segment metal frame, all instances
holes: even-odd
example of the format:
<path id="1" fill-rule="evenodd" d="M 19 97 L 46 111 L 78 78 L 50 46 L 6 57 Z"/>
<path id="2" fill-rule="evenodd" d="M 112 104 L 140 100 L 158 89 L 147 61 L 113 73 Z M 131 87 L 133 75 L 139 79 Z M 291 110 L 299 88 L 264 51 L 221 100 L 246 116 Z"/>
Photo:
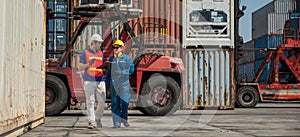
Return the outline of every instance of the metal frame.
<path id="1" fill-rule="evenodd" d="M 183 48 L 187 48 L 191 46 L 197 45 L 208 46 L 212 46 L 227 47 L 234 48 L 234 21 L 235 23 L 234 14 L 234 1 L 232 0 L 186 0 L 188 1 L 183 1 L 183 16 L 185 16 L 183 19 Z M 212 9 L 216 11 L 222 11 L 227 14 L 227 22 L 198 22 L 194 23 L 189 21 L 189 14 L 196 10 L 212 10 Z M 197 33 L 191 34 L 189 33 L 193 31 L 192 27 L 190 27 L 194 25 L 207 25 L 216 26 L 223 25 L 227 31 L 227 33 L 223 34 L 219 33 L 223 31 L 217 30 L 213 30 L 213 32 L 209 33 Z M 214 32 L 218 31 L 218 33 Z"/>
<path id="2" fill-rule="evenodd" d="M 259 69 L 252 83 L 241 83 L 240 86 L 255 86 L 259 93 L 262 101 L 267 100 L 283 101 L 287 101 L 300 100 L 300 55 L 294 54 L 293 56 L 287 57 L 286 52 L 300 52 L 300 45 L 299 41 L 300 35 L 298 29 L 293 29 L 287 28 L 282 30 L 284 31 L 283 38 L 283 42 L 275 48 L 271 48 L 267 49 L 269 53 L 264 60 Z M 259 84 L 259 80 L 265 70 L 265 68 L 270 61 L 271 63 L 271 67 L 270 72 L 268 78 L 268 84 Z M 288 75 L 289 81 L 285 81 L 281 80 L 281 75 L 285 77 L 282 78 L 287 78 Z M 297 32 L 296 33 L 290 34 L 291 31 Z M 295 79 L 291 79 L 292 76 Z"/>

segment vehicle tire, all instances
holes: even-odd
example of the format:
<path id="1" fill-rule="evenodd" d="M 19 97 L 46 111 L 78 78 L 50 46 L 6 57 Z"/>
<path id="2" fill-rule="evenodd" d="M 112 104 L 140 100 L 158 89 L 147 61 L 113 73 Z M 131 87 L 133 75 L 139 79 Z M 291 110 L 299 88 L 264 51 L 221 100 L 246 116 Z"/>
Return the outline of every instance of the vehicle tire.
<path id="1" fill-rule="evenodd" d="M 139 110 L 143 113 L 147 115 L 157 116 L 170 115 L 174 113 L 179 107 L 181 100 L 181 89 L 177 82 L 173 79 L 170 77 L 166 76 L 162 76 L 161 74 L 157 75 L 153 74 L 147 81 L 143 83 L 141 94 L 139 97 Z"/>
<path id="2" fill-rule="evenodd" d="M 69 95 L 66 87 L 63 81 L 55 76 L 51 75 L 47 75 L 46 77 L 45 102 L 46 115 L 49 116 L 57 115 L 59 114 L 66 109 L 69 104 Z"/>
<path id="3" fill-rule="evenodd" d="M 248 108 L 255 107 L 259 101 L 259 96 L 258 92 L 255 88 L 248 86 L 244 86 L 246 87 L 240 87 L 242 88 L 238 89 L 236 97 L 236 104 L 240 107 Z"/>

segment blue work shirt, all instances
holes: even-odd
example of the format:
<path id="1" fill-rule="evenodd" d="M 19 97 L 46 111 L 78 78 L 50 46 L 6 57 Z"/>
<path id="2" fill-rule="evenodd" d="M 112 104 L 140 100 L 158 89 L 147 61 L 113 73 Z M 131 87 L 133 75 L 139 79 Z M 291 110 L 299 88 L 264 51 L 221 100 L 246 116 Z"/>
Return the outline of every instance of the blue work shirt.
<path id="1" fill-rule="evenodd" d="M 109 58 L 109 61 L 113 63 L 112 64 L 108 69 L 106 75 L 106 81 L 107 85 L 112 86 L 112 85 L 115 87 L 128 86 L 128 91 L 129 89 L 130 84 L 129 81 L 129 75 L 133 73 L 134 71 L 134 65 L 132 60 L 131 57 L 125 54 L 123 54 L 122 57 L 118 58 L 116 58 L 113 56 Z M 121 72 L 121 74 L 117 74 L 116 71 Z"/>
<path id="2" fill-rule="evenodd" d="M 87 74 L 87 69 L 86 69 L 83 76 L 85 82 L 86 81 L 95 81 L 99 82 L 103 81 L 103 76 L 97 77 L 99 76 L 94 77 L 96 76 L 91 76 Z M 83 51 L 80 58 L 80 63 L 85 64 L 87 64 L 86 59 L 86 55 L 85 51 Z M 94 54 L 98 54 L 98 50 L 97 52 L 95 52 L 91 49 L 89 47 L 88 51 Z"/>

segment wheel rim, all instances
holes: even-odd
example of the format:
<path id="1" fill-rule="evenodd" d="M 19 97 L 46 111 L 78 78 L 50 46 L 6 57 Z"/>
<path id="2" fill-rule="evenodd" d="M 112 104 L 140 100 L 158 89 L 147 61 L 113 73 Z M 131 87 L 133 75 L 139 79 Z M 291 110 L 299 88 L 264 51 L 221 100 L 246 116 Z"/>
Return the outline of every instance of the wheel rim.
<path id="1" fill-rule="evenodd" d="M 243 102 L 247 103 L 248 104 L 252 103 L 254 98 L 254 97 L 253 93 L 249 92 L 244 92 L 246 93 L 242 94 L 242 98 Z"/>
<path id="2" fill-rule="evenodd" d="M 153 90 L 152 98 L 151 98 L 153 103 L 156 105 L 161 107 L 166 106 L 169 104 L 170 104 L 172 97 L 172 96 L 170 92 L 167 88 L 159 87 L 157 87 L 154 89 Z"/>
<path id="3" fill-rule="evenodd" d="M 55 93 L 53 89 L 47 87 L 46 89 L 45 96 L 45 101 L 46 105 L 51 104 L 55 99 Z"/>

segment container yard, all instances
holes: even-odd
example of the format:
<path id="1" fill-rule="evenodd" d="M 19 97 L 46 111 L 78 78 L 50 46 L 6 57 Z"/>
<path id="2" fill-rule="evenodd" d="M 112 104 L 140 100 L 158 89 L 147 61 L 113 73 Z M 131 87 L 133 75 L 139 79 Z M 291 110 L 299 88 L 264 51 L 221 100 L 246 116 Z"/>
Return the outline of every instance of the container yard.
<path id="1" fill-rule="evenodd" d="M 0 40 L 2 44 L 0 67 L 2 92 L 0 92 L 0 136 L 82 136 L 86 135 L 101 136 L 197 136 L 263 136 L 267 135 L 296 136 L 300 134 L 299 128 L 299 121 L 295 116 L 300 113 L 300 77 L 299 73 L 300 65 L 300 0 L 274 0 L 264 5 L 258 5 L 254 10 L 241 3 L 248 0 L 25 0 L 21 2 L 17 0 L 4 0 L 0 6 L 0 15 L 3 19 L 0 25 Z M 117 40 L 121 40 L 125 43 L 122 52 L 130 56 L 133 61 L 134 70 L 131 75 L 122 71 L 117 75 L 126 75 L 129 79 L 129 118 L 122 121 L 120 127 L 116 126 L 112 119 L 114 99 L 112 95 L 114 91 L 107 85 L 105 91 L 105 108 L 101 126 L 96 122 L 96 126 L 90 127 L 91 123 L 86 119 L 88 106 L 85 93 L 84 83 L 91 80 L 85 79 L 84 74 L 91 76 L 88 71 L 101 71 L 102 80 L 107 80 L 106 70 L 119 64 L 125 55 L 114 53 L 117 48 L 112 45 Z M 241 25 L 240 18 L 244 18 L 247 8 L 251 9 L 251 39 L 246 42 L 241 34 L 245 30 L 238 27 Z M 100 48 L 91 54 L 82 53 L 92 50 L 92 34 L 99 34 L 103 41 L 98 40 Z M 104 68 L 97 67 L 101 61 L 96 64 L 91 63 L 91 57 L 106 62 L 110 57 L 119 58 Z M 85 54 L 86 69 L 81 69 L 79 61 Z M 126 128 L 126 130 L 119 130 L 114 128 Z M 99 103 L 96 98 L 95 104 Z M 92 82 L 101 82 L 96 80 Z"/>

